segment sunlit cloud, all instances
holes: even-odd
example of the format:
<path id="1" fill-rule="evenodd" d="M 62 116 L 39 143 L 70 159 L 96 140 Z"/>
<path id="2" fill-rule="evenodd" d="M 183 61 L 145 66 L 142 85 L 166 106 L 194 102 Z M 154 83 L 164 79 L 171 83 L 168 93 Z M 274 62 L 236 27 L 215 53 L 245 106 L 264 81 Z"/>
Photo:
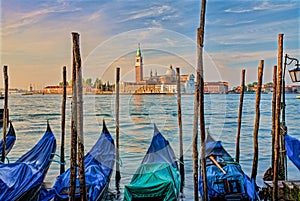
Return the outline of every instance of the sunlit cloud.
<path id="1" fill-rule="evenodd" d="M 163 5 L 159 6 L 154 6 L 149 8 L 136 11 L 133 11 L 129 13 L 129 17 L 126 19 L 122 20 L 122 22 L 128 21 L 135 20 L 143 18 L 152 17 L 160 17 L 161 15 L 165 15 L 165 13 L 169 13 L 174 12 L 173 8 L 168 5 Z M 166 16 L 164 16 L 164 19 L 171 18 L 168 14 L 166 18 Z"/>
<path id="2" fill-rule="evenodd" d="M 262 43 L 267 43 L 272 42 L 277 40 L 275 36 L 279 33 L 286 32 L 292 38 L 297 38 L 297 34 L 299 37 L 299 32 L 293 31 L 296 24 L 299 23 L 299 19 L 287 19 L 289 20 L 274 21 L 267 23 L 262 23 L 250 24 L 246 26 L 237 26 L 224 31 L 223 35 L 218 34 L 217 36 L 207 39 L 211 41 L 216 41 L 220 44 L 227 45 L 246 45 Z M 282 26 L 283 23 L 286 26 Z M 237 34 L 231 34 L 233 33 L 239 33 Z"/>
<path id="3" fill-rule="evenodd" d="M 93 13 L 89 16 L 87 16 L 87 21 L 92 21 L 99 20 L 101 16 L 102 10 L 98 10 L 100 11 L 97 11 Z"/>
<path id="4" fill-rule="evenodd" d="M 53 7 L 38 9 L 40 10 L 35 10 L 30 12 L 17 15 L 15 19 L 9 19 L 10 23 L 4 23 L 3 32 L 7 35 L 15 32 L 22 28 L 26 27 L 30 27 L 30 26 L 39 22 L 43 20 L 45 16 L 47 16 L 51 14 L 61 13 L 65 13 L 76 12 L 81 10 L 81 8 L 66 8 L 62 6 L 53 6 Z"/>
<path id="5" fill-rule="evenodd" d="M 296 4 L 295 3 L 291 3 L 287 2 L 275 4 L 277 3 L 275 2 L 270 3 L 270 1 L 263 1 L 261 4 L 253 7 L 253 10 L 274 10 L 272 11 L 278 10 L 282 11 L 288 9 L 294 8 Z"/>
<path id="6" fill-rule="evenodd" d="M 291 2 L 289 3 L 278 3 L 273 1 L 271 4 L 270 1 L 256 1 L 254 2 L 259 2 L 259 4 L 249 8 L 242 7 L 238 8 L 229 8 L 224 10 L 225 12 L 230 13 L 246 13 L 255 11 L 270 10 L 276 11 L 279 10 L 285 10 L 290 9 L 295 7 L 296 3 Z"/>

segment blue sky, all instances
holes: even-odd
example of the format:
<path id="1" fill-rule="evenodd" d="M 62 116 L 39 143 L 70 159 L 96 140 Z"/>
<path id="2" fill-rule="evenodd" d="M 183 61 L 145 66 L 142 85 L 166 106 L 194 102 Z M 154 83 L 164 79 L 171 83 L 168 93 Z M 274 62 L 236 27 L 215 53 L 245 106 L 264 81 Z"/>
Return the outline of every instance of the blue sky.
<path id="1" fill-rule="evenodd" d="M 201 1 L 188 0 L 184 1 L 138 1 L 134 0 L 122 1 L 55 0 L 47 1 L 11 0 L 1 2 L 1 65 L 9 65 L 10 87 L 27 88 L 31 83 L 36 88 L 41 88 L 47 85 L 55 85 L 61 81 L 62 66 L 66 65 L 69 72 L 71 68 L 71 31 L 80 32 L 81 53 L 83 64 L 83 73 L 85 78 L 89 77 L 94 78 L 98 77 L 105 81 L 114 82 L 114 71 L 117 66 L 121 66 L 121 81 L 133 80 L 134 68 L 134 57 L 138 44 L 140 42 L 144 59 L 144 76 L 148 76 L 150 70 L 163 74 L 169 65 L 182 67 L 182 73 L 193 73 L 196 62 L 196 31 L 199 26 L 200 7 Z M 239 85 L 241 69 L 246 68 L 246 82 L 257 81 L 257 67 L 261 59 L 265 60 L 264 82 L 272 81 L 272 67 L 277 64 L 277 42 L 279 33 L 284 33 L 284 52 L 294 57 L 300 58 L 300 4 L 299 0 L 273 1 L 256 0 L 248 1 L 220 1 L 212 0 L 207 2 L 204 48 L 204 61 L 205 81 L 229 81 L 231 86 Z M 68 80 L 72 78 L 68 72 Z"/>

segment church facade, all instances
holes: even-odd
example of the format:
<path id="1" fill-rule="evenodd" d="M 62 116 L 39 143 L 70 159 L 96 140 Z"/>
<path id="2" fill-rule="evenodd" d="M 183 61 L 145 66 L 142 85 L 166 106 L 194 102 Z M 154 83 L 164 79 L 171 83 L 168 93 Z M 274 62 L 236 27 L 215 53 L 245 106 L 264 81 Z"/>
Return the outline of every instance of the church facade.
<path id="1" fill-rule="evenodd" d="M 136 78 L 135 82 L 125 82 L 121 83 L 120 88 L 120 93 L 143 94 L 170 94 L 177 93 L 177 86 L 176 73 L 171 64 L 166 73 L 162 75 L 158 75 L 155 71 L 154 75 L 151 69 L 149 77 L 144 77 L 143 72 L 143 59 L 141 50 L 139 45 L 136 53 L 135 60 L 135 78 Z M 195 89 L 195 76 L 192 74 L 188 74 L 186 75 L 181 75 L 180 77 L 181 93 L 194 93 Z"/>

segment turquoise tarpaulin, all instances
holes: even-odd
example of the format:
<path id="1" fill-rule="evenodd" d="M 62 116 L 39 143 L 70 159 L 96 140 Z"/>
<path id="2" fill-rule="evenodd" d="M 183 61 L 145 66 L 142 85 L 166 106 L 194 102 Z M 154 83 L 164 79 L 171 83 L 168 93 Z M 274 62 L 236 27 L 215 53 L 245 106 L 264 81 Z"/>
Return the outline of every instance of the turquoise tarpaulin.
<path id="1" fill-rule="evenodd" d="M 172 201 L 177 201 L 180 189 L 181 181 L 180 175 L 177 164 L 175 160 L 175 156 L 174 152 L 169 143 L 157 129 L 155 125 L 155 128 L 153 137 L 149 148 L 142 162 L 133 176 L 131 181 L 129 185 L 125 185 L 124 192 L 124 201 L 130 201 L 135 199 L 144 198 L 155 200 Z"/>

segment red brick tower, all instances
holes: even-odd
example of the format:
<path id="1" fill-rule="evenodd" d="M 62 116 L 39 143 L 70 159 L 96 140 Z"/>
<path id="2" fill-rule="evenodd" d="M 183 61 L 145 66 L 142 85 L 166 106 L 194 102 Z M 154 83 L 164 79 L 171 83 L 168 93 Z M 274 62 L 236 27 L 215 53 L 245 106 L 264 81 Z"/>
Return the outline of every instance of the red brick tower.
<path id="1" fill-rule="evenodd" d="M 136 83 L 141 83 L 139 82 L 143 81 L 143 60 L 140 48 L 140 44 L 139 43 L 138 48 L 136 54 L 135 66 L 136 74 Z"/>

